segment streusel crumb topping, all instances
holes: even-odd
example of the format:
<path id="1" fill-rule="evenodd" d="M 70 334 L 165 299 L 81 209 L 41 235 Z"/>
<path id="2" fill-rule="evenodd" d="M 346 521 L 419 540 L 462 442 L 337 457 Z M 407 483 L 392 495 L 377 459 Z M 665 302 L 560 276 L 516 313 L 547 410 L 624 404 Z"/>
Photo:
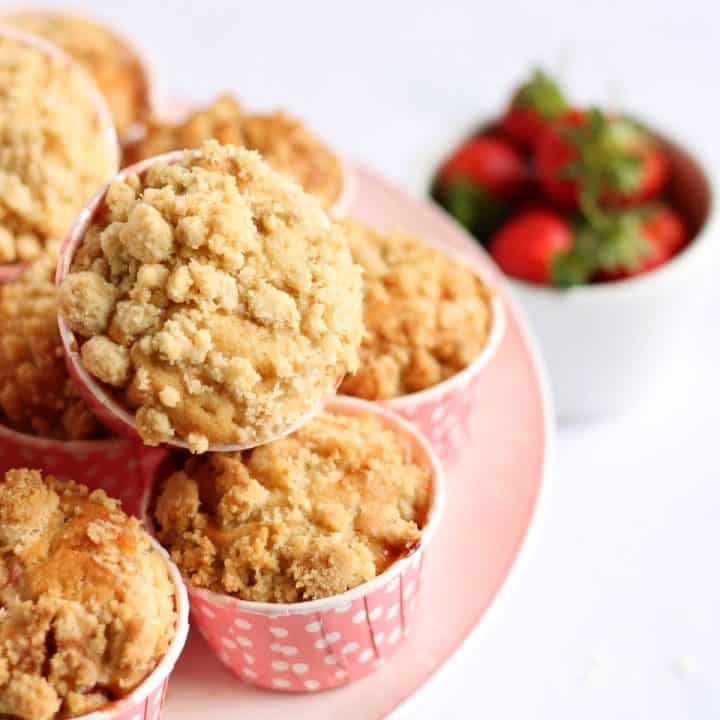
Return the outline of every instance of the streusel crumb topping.
<path id="1" fill-rule="evenodd" d="M 283 111 L 266 114 L 247 113 L 233 97 L 222 96 L 209 106 L 193 112 L 182 122 L 175 124 L 156 120 L 149 123 L 145 137 L 137 144 L 129 149 L 123 161 L 126 165 L 173 150 L 199 147 L 204 140 L 215 139 L 224 144 L 231 144 L 258 151 L 269 165 L 301 185 L 305 191 L 316 196 L 325 209 L 330 209 L 339 198 L 343 184 L 342 171 L 338 158 L 302 122 Z"/>
<path id="2" fill-rule="evenodd" d="M 136 519 L 130 518 L 100 490 L 90 493 L 84 486 L 47 477 L 32 469 L 9 470 L 0 486 L 0 716 L 23 720 L 56 720 L 86 714 L 128 694 L 155 668 L 170 646 L 177 622 L 173 587 L 165 563 Z"/>
<path id="3" fill-rule="evenodd" d="M 469 365 L 486 346 L 492 320 L 489 290 L 467 265 L 428 246 L 412 235 L 398 231 L 387 233 L 346 221 L 344 225 L 347 230 L 354 260 L 362 266 L 364 274 L 364 320 L 366 332 L 360 351 L 360 369 L 353 375 L 346 376 L 340 389 L 342 393 L 372 400 L 383 400 L 426 389 L 452 376 Z"/>
<path id="4" fill-rule="evenodd" d="M 45 52 L 8 36 L 0 36 L 0 264 L 28 260 L 38 256 L 49 241 L 62 239 L 81 208 L 94 192 L 116 170 L 117 152 L 108 142 L 95 101 L 93 85 L 81 69 L 50 56 Z"/>
<path id="5" fill-rule="evenodd" d="M 0 287 L 0 423 L 21 432 L 61 440 L 77 440 L 93 438 L 103 434 L 102 428 L 77 394 L 67 372 L 58 328 L 56 294 L 54 283 L 55 258 L 51 255 L 44 255 L 33 263 L 20 279 Z"/>
<path id="6" fill-rule="evenodd" d="M 94 21 L 84 17 L 44 11 L 28 11 L 9 16 L 8 21 L 17 27 L 44 38 L 58 46 L 80 63 L 93 78 L 105 98 L 118 134 L 123 135 L 135 124 L 143 121 L 149 113 L 150 105 L 148 82 L 142 64 L 134 50 L 122 39 L 107 28 Z"/>
<path id="7" fill-rule="evenodd" d="M 360 269 L 353 263 L 342 227 L 330 222 L 316 200 L 268 167 L 256 153 L 210 141 L 199 151 L 186 151 L 178 163 L 158 162 L 140 177 L 134 175 L 112 182 L 102 213 L 89 230 L 60 291 L 60 311 L 72 329 L 82 337 L 82 361 L 91 374 L 120 393 L 135 414 L 138 431 L 147 444 L 157 444 L 176 436 L 196 452 L 204 452 L 210 444 L 258 444 L 286 432 L 334 390 L 340 376 L 357 367 L 357 353 L 363 331 Z"/>
<path id="8" fill-rule="evenodd" d="M 191 584 L 254 601 L 291 602 L 321 598 L 341 593 L 376 577 L 419 542 L 428 511 L 430 480 L 428 471 L 410 460 L 399 437 L 371 416 L 355 417 L 325 412 L 288 437 L 241 454 L 213 454 L 189 459 L 184 468 L 170 475 L 161 485 L 155 508 L 159 539 L 171 552 L 173 558 Z"/>

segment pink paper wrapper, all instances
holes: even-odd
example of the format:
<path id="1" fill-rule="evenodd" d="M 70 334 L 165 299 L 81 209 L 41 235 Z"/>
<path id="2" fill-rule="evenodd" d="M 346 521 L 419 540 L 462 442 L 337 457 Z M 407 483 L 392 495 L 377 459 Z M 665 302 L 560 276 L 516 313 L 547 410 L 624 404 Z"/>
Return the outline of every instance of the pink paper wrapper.
<path id="1" fill-rule="evenodd" d="M 470 432 L 470 419 L 476 407 L 482 404 L 482 395 L 477 392 L 478 381 L 483 370 L 492 359 L 501 343 L 505 329 L 504 305 L 496 295 L 492 298 L 492 325 L 487 344 L 479 356 L 465 369 L 443 382 L 426 390 L 380 402 L 379 404 L 401 415 L 421 431 L 428 439 L 441 461 L 448 466 L 455 463 L 468 443 Z"/>
<path id="2" fill-rule="evenodd" d="M 169 677 L 181 653 L 186 641 L 189 627 L 188 615 L 189 607 L 187 594 L 183 581 L 177 568 L 170 560 L 166 552 L 156 541 L 151 540 L 167 562 L 168 569 L 175 588 L 175 597 L 178 620 L 175 636 L 165 656 L 155 670 L 129 695 L 101 710 L 77 717 L 73 720 L 158 720 L 161 715 L 167 689 Z"/>
<path id="3" fill-rule="evenodd" d="M 147 487 L 152 481 L 169 453 L 166 449 L 145 447 L 135 442 L 122 438 L 65 442 L 23 434 L 0 425 L 0 479 L 12 468 L 25 467 L 37 469 L 64 479 L 74 480 L 94 489 L 103 489 L 110 495 L 122 500 L 124 511 L 139 516 L 141 500 Z"/>
<path id="4" fill-rule="evenodd" d="M 108 109 L 102 96 L 94 84 L 88 79 L 87 85 L 88 93 L 96 107 L 98 118 L 103 130 L 105 141 L 111 149 L 111 166 L 108 170 L 107 177 L 111 177 L 118 169 L 120 159 L 118 139 Z M 0 37 L 8 37 L 43 51 L 59 64 L 69 69 L 78 66 L 69 56 L 55 46 L 35 36 L 4 24 L 0 21 Z M 13 263 L 11 264 L 0 264 L 0 284 L 9 282 L 20 276 L 27 265 L 26 263 Z M 86 72 L 82 70 L 84 77 Z"/>
<path id="5" fill-rule="evenodd" d="M 295 604 L 250 602 L 189 586 L 192 617 L 202 635 L 221 661 L 243 681 L 268 689 L 292 692 L 311 692 L 338 687 L 363 677 L 381 665 L 395 653 L 410 630 L 420 588 L 424 553 L 438 523 L 443 502 L 444 478 L 439 462 L 428 443 L 408 422 L 375 404 L 353 398 L 337 397 L 326 402 L 326 410 L 344 414 L 372 414 L 402 438 L 411 457 L 431 472 L 433 493 L 428 519 L 419 547 L 411 554 L 399 560 L 377 578 L 338 596 Z M 144 500 L 146 522 L 152 528 L 152 520 L 148 513 L 150 496 Z"/>

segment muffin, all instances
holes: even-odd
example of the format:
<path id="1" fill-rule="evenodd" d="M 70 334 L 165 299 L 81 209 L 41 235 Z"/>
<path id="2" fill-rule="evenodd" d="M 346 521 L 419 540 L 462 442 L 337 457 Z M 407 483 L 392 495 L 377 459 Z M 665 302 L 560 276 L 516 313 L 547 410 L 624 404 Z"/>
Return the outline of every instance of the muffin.
<path id="1" fill-rule="evenodd" d="M 286 433 L 334 391 L 340 376 L 357 368 L 357 353 L 362 334 L 361 271 L 352 261 L 343 229 L 329 220 L 315 199 L 268 167 L 257 153 L 209 141 L 198 151 L 186 151 L 173 160 L 157 160 L 142 175 L 121 176 L 113 182 L 77 252 L 59 292 L 59 311 L 70 329 L 80 336 L 82 365 L 124 407 L 135 413 L 135 427 L 146 445 L 178 439 L 194 452 L 205 452 L 210 445 L 255 445 Z"/>
<path id="2" fill-rule="evenodd" d="M 83 486 L 42 476 L 37 470 L 19 469 L 8 472 L 0 486 L 0 716 L 29 720 L 52 720 L 83 715 L 126 696 L 156 668 L 168 649 L 176 631 L 177 617 L 173 586 L 166 563 L 136 519 L 127 516 L 101 491 L 90 492 Z"/>
<path id="3" fill-rule="evenodd" d="M 492 322 L 491 295 L 488 289 L 467 265 L 428 246 L 416 237 L 402 231 L 382 232 L 346 220 L 343 225 L 348 233 L 353 259 L 363 268 L 364 280 L 363 314 L 366 331 L 360 350 L 360 368 L 354 375 L 346 375 L 339 392 L 370 400 L 386 400 L 428 389 L 451 377 L 469 365 L 481 353 L 488 341 Z"/>
<path id="4" fill-rule="evenodd" d="M 55 265 L 53 255 L 45 255 L 33 263 L 29 269 L 16 281 L 0 286 L 0 424 L 26 434 L 66 441 L 90 439 L 102 436 L 103 430 L 76 392 L 67 372 L 57 321 L 56 291 L 53 280 Z"/>
<path id="5" fill-rule="evenodd" d="M 127 150 L 124 159 L 126 165 L 173 150 L 199 147 L 204 140 L 215 139 L 224 144 L 232 144 L 258 151 L 271 167 L 301 185 L 305 191 L 315 195 L 326 210 L 331 209 L 341 195 L 343 183 L 342 167 L 337 157 L 298 120 L 282 111 L 265 114 L 249 114 L 231 96 L 222 96 L 208 107 L 193 112 L 184 120 L 177 124 L 153 120 L 149 122 L 144 138 Z"/>
<path id="6" fill-rule="evenodd" d="M 96 190 L 117 168 L 117 147 L 97 91 L 82 70 L 60 55 L 35 45 L 5 30 L 0 36 L 0 265 L 29 260 L 39 256 L 48 243 L 62 239 L 83 205 Z"/>
<path id="7" fill-rule="evenodd" d="M 118 133 L 122 138 L 135 126 L 145 121 L 150 111 L 150 90 L 146 71 L 136 52 L 120 37 L 107 28 L 88 18 L 62 13 L 36 10 L 18 13 L 5 18 L 7 22 L 23 30 L 39 36 L 56 45 L 81 64 L 94 80 L 106 102 Z"/>
<path id="8" fill-rule="evenodd" d="M 334 596 L 373 579 L 418 545 L 427 520 L 431 491 L 430 472 L 414 462 L 398 435 L 369 413 L 357 416 L 324 412 L 292 435 L 244 453 L 214 453 L 191 459 L 159 484 L 154 509 L 157 534 L 191 585 L 251 601 L 290 603 Z"/>

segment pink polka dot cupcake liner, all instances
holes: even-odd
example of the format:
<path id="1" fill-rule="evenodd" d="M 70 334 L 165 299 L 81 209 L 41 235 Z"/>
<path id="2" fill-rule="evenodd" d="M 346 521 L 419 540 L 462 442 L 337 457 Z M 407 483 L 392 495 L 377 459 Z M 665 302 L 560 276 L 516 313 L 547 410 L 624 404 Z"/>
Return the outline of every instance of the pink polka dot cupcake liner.
<path id="1" fill-rule="evenodd" d="M 395 414 L 373 403 L 346 397 L 336 397 L 326 402 L 326 410 L 337 413 L 362 415 L 372 414 L 401 438 L 410 458 L 430 471 L 432 487 L 431 505 L 419 545 L 412 553 L 400 559 L 378 577 L 343 594 L 323 599 L 292 604 L 251 602 L 188 585 L 192 619 L 201 634 L 221 662 L 242 681 L 268 689 L 295 693 L 314 692 L 343 686 L 367 675 L 391 658 L 411 630 L 421 588 L 423 558 L 439 520 L 443 503 L 444 479 L 440 463 L 426 439 L 411 425 Z M 149 514 L 150 496 L 150 491 L 144 501 L 144 516 L 150 528 L 153 523 Z"/>
<path id="2" fill-rule="evenodd" d="M 153 672 L 129 695 L 100 710 L 77 717 L 75 720 L 159 720 L 165 700 L 169 677 L 185 645 L 189 628 L 189 606 L 187 592 L 177 567 L 171 562 L 167 553 L 156 541 L 151 540 L 165 560 L 175 589 L 175 601 L 177 617 L 176 632 L 166 654 Z"/>
<path id="3" fill-rule="evenodd" d="M 36 469 L 63 479 L 75 480 L 93 489 L 102 489 L 122 502 L 126 512 L 138 515 L 145 488 L 150 484 L 169 453 L 166 449 L 149 448 L 123 438 L 65 442 L 23 434 L 0 425 L 0 478 L 11 468 L 25 467 Z"/>
<path id="4" fill-rule="evenodd" d="M 98 120 L 103 129 L 103 133 L 106 144 L 111 148 L 112 162 L 107 174 L 109 178 L 116 172 L 120 162 L 119 143 L 109 111 L 103 98 L 93 82 L 88 79 L 87 85 L 88 92 L 96 108 Z M 54 62 L 63 67 L 77 67 L 76 63 L 66 54 L 57 47 L 35 36 L 4 24 L 0 20 L 0 37 L 12 38 L 17 41 L 38 49 L 50 56 Z M 0 284 L 10 282 L 18 278 L 25 270 L 27 263 L 11 263 L 9 264 L 0 264 Z"/>
<path id="5" fill-rule="evenodd" d="M 505 330 L 505 318 L 504 305 L 496 294 L 491 301 L 492 324 L 487 344 L 478 357 L 465 369 L 443 382 L 426 390 L 380 402 L 379 404 L 399 414 L 421 431 L 428 439 L 441 461 L 448 466 L 454 464 L 460 457 L 470 439 L 470 423 L 474 411 L 482 405 L 482 395 L 479 391 L 480 379 L 484 368 L 491 362 L 503 339 Z"/>

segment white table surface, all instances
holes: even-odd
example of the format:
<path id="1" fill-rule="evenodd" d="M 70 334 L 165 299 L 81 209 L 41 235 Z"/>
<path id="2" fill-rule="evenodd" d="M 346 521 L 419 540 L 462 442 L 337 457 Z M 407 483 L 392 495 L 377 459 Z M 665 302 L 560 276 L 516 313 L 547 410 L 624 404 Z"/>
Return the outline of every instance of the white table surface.
<path id="1" fill-rule="evenodd" d="M 720 584 L 716 551 L 720 545 L 720 383 L 717 372 L 720 347 L 719 290 L 702 317 L 692 320 L 697 331 L 683 371 L 665 379 L 652 403 L 614 421 L 560 428 L 550 496 L 534 549 L 507 595 L 449 664 L 400 713 L 415 718 L 667 719 L 720 717 Z M 361 3 L 221 2 L 172 3 L 155 0 L 87 0 L 77 3 L 130 30 L 154 60 L 161 79 L 174 94 L 207 101 L 222 89 L 233 89 L 253 108 L 286 106 L 351 156 L 366 162 L 418 194 L 423 194 L 431 165 L 454 138 L 484 112 L 497 108 L 531 63 L 540 62 L 559 71 L 578 100 L 614 103 L 656 120 L 702 149 L 709 164 L 719 159 L 718 76 L 720 69 L 720 6 L 715 2 L 516 1 L 402 2 L 367 0 Z"/>

